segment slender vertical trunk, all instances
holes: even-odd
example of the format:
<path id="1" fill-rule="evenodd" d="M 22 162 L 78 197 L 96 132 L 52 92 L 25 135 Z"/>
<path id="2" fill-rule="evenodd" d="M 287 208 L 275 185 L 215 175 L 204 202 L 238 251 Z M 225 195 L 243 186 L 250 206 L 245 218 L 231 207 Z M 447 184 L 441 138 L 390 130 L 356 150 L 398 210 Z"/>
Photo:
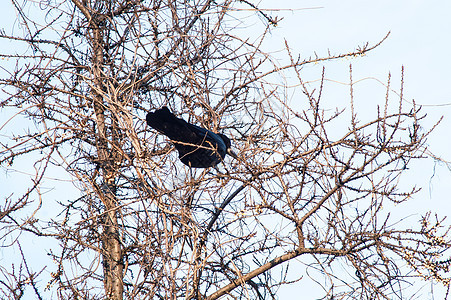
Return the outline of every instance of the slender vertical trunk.
<path id="1" fill-rule="evenodd" d="M 115 160 L 118 156 L 112 153 L 117 151 L 109 143 L 108 134 L 112 135 L 114 130 L 107 131 L 106 127 L 105 112 L 105 97 L 102 93 L 105 85 L 104 81 L 103 64 L 103 30 L 98 27 L 92 30 L 93 62 L 93 82 L 94 86 L 92 94 L 94 113 L 95 111 L 97 128 L 96 135 L 96 141 L 97 153 L 100 169 L 102 170 L 103 180 L 102 186 L 99 190 L 99 197 L 104 205 L 105 212 L 103 216 L 102 229 L 102 239 L 104 284 L 106 299 L 110 299 L 119 300 L 123 299 L 123 256 L 118 225 L 118 203 L 116 195 L 116 162 Z M 114 137 L 110 136 L 110 142 L 114 142 Z"/>
<path id="2" fill-rule="evenodd" d="M 102 239 L 103 257 L 104 285 L 107 299 L 119 300 L 123 298 L 123 264 L 122 247 L 120 242 L 120 238 L 118 230 L 118 223 L 116 206 L 116 199 L 113 193 L 105 193 L 104 203 L 106 211 L 103 226 Z"/>

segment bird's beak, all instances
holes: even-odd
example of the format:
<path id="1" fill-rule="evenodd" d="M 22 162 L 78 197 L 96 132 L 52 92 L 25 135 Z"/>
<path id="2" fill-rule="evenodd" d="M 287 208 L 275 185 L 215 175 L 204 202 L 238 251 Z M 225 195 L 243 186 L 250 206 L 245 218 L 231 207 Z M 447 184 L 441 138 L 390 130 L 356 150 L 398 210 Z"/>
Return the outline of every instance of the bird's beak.
<path id="1" fill-rule="evenodd" d="M 232 157 L 237 160 L 239 160 L 238 156 L 229 148 L 227 150 L 227 154 L 228 154 Z"/>

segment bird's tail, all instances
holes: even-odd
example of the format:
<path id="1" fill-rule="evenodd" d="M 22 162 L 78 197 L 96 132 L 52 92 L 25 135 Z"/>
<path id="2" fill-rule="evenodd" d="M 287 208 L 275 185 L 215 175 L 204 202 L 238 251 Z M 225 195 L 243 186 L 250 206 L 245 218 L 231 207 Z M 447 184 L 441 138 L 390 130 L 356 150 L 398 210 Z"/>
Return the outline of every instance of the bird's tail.
<path id="1" fill-rule="evenodd" d="M 166 106 L 153 112 L 149 112 L 146 117 L 146 121 L 148 125 L 163 134 L 169 137 L 171 140 L 182 141 L 190 136 L 191 132 L 187 127 L 186 122 L 183 120 L 178 118 L 173 114 L 169 110 Z"/>

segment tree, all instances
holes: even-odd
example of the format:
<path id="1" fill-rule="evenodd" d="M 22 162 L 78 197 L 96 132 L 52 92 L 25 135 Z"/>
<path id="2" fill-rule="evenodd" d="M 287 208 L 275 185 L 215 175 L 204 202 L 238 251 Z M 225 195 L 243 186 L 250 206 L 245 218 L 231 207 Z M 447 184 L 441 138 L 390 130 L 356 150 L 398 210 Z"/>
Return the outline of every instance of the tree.
<path id="1" fill-rule="evenodd" d="M 290 270 L 296 259 L 309 261 L 308 266 L 319 271 L 325 298 L 402 298 L 409 283 L 418 278 L 449 284 L 448 271 L 450 260 L 445 252 L 450 246 L 449 234 L 443 219 L 428 213 L 415 228 L 406 228 L 382 209 L 394 203 L 406 203 L 418 189 L 399 191 L 398 182 L 412 160 L 427 157 L 426 139 L 430 131 L 421 127 L 422 116 L 419 106 L 404 107 L 401 87 L 399 101 L 390 99 L 390 78 L 384 103 L 370 120 L 360 120 L 355 110 L 351 67 L 349 109 L 322 107 L 325 69 L 318 85 L 305 83 L 301 69 L 307 65 L 339 58 L 363 55 L 383 42 L 363 46 L 349 53 L 312 58 L 296 58 L 287 44 L 286 49 L 290 63 L 280 67 L 262 48 L 261 43 L 277 20 L 248 1 L 138 1 L 72 0 L 68 2 L 13 2 L 20 18 L 21 33 L 1 34 L 1 38 L 28 45 L 24 53 L 4 52 L 1 57 L 16 61 L 16 66 L 0 83 L 7 97 L 1 101 L 2 110 L 13 116 L 2 125 L 29 120 L 24 134 L 12 133 L 2 137 L 1 163 L 4 171 L 21 159 L 33 159 L 35 172 L 31 186 L 24 188 L 22 196 L 7 196 L 0 215 L 3 228 L 2 239 L 12 241 L 8 246 L 20 248 L 22 232 L 30 232 L 44 240 L 57 241 L 59 246 L 48 251 L 56 264 L 47 288 L 55 290 L 58 298 L 91 299 L 215 299 L 227 294 L 237 298 L 263 299 L 276 297 L 278 286 L 295 283 L 285 276 L 297 276 L 296 282 L 306 274 Z M 171 144 L 162 136 L 145 126 L 145 113 L 163 105 L 194 123 L 232 137 L 239 160 L 228 159 L 217 169 L 194 170 L 181 164 Z M 25 208 L 37 200 L 47 203 L 41 186 L 53 168 L 63 168 L 81 193 L 60 201 L 59 213 L 49 220 L 37 218 Z M 43 272 L 29 268 L 30 259 L 23 255 L 20 267 L 2 267 L 1 291 L 4 297 L 21 298 L 28 286 L 41 299 L 44 291 L 38 280 Z M 234 11 L 252 8 L 266 26 L 259 39 L 253 40 L 236 36 Z M 301 90 L 296 96 L 297 105 L 293 105 L 283 94 L 289 86 L 276 84 L 283 72 L 294 75 Z M 339 276 L 334 270 L 338 264 L 349 271 Z M 33 8 L 40 8 L 44 18 L 34 18 Z"/>

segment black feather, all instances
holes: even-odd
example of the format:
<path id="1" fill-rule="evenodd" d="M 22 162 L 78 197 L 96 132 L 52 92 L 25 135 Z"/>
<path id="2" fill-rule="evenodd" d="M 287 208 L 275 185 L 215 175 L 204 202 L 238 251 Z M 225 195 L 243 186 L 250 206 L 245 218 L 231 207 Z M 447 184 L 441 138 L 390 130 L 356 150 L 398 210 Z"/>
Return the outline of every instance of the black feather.
<path id="1" fill-rule="evenodd" d="M 182 119 L 178 118 L 170 112 L 166 106 L 153 112 L 149 112 L 146 117 L 147 124 L 161 133 L 167 136 L 174 144 L 179 153 L 179 157 L 182 162 L 190 167 L 199 168 L 205 168 L 214 166 L 223 160 L 226 154 L 230 153 L 229 149 L 231 145 L 230 139 L 226 136 L 222 134 L 217 134 L 198 126 L 189 123 Z"/>

